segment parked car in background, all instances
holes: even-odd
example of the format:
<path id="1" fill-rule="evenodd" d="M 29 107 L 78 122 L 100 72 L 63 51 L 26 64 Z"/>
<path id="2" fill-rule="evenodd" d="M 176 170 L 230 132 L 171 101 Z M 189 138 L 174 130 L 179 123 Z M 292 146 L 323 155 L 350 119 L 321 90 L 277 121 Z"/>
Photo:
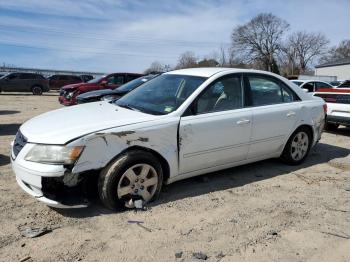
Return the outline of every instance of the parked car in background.
<path id="1" fill-rule="evenodd" d="M 347 91 L 347 89 L 333 88 L 335 89 L 324 89 L 317 91 L 314 95 L 322 98 L 326 101 L 327 105 L 327 112 L 325 129 L 333 131 L 337 129 L 341 125 L 350 126 L 350 87 Z"/>
<path id="2" fill-rule="evenodd" d="M 91 75 L 89 75 L 83 74 L 85 75 L 80 75 L 80 76 L 83 81 L 83 82 L 87 82 L 92 80 L 93 79 L 95 78 Z"/>
<path id="3" fill-rule="evenodd" d="M 155 199 L 159 194 L 163 184 L 168 184 L 179 180 L 265 159 L 279 157 L 291 165 L 301 164 L 306 158 L 310 150 L 320 139 L 324 123 L 326 103 L 320 98 L 309 95 L 279 75 L 258 70 L 223 68 L 195 68 L 167 72 L 147 82 L 113 103 L 105 102 L 84 104 L 79 106 L 56 110 L 31 119 L 21 126 L 12 145 L 12 166 L 19 186 L 38 200 L 58 208 L 71 207 L 75 198 L 67 198 L 66 192 L 76 190 L 95 175 L 98 181 L 95 189 L 104 205 L 111 209 L 133 207 L 136 200 L 146 203 Z"/>
<path id="4" fill-rule="evenodd" d="M 328 83 L 322 81 L 314 80 L 291 80 L 293 83 L 297 85 L 301 88 L 308 92 L 312 93 L 317 91 L 321 89 L 325 89 L 332 88 L 334 87 Z"/>
<path id="5" fill-rule="evenodd" d="M 71 84 L 74 84 L 83 82 L 82 78 L 80 76 L 72 75 L 65 75 L 57 74 L 49 77 L 48 76 L 49 85 L 51 90 L 60 90 L 61 87 Z"/>
<path id="6" fill-rule="evenodd" d="M 129 92 L 133 90 L 137 87 L 143 84 L 149 80 L 157 76 L 158 75 L 152 74 L 151 74 L 133 80 L 115 89 L 107 89 L 92 91 L 86 93 L 80 94 L 77 98 L 77 103 L 79 104 L 98 101 L 102 100 L 107 101 L 117 100 Z"/>
<path id="7" fill-rule="evenodd" d="M 60 92 L 59 101 L 62 104 L 67 106 L 76 104 L 76 97 L 81 94 L 84 93 L 95 90 L 110 89 L 114 89 L 130 81 L 142 76 L 142 74 L 128 73 L 113 73 L 90 81 L 86 83 L 81 83 L 68 85 L 61 88 Z"/>
<path id="8" fill-rule="evenodd" d="M 43 92 L 47 92 L 50 90 L 48 81 L 45 77 L 40 74 L 32 73 L 10 73 L 5 75 L 0 78 L 0 91 L 11 92 L 31 92 L 35 95 L 42 95 Z"/>

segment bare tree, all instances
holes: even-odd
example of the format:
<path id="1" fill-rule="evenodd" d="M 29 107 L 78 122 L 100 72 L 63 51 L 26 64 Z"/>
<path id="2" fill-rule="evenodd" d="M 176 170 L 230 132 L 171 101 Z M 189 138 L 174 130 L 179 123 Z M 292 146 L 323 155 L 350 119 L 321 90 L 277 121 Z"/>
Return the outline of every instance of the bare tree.
<path id="1" fill-rule="evenodd" d="M 152 62 L 149 68 L 144 71 L 145 74 L 148 74 L 154 72 L 162 72 L 166 70 L 165 65 L 158 61 L 153 61 L 155 62 Z"/>
<path id="2" fill-rule="evenodd" d="M 200 67 L 217 67 L 219 64 L 220 63 L 213 58 L 205 58 L 205 59 L 198 61 L 197 66 Z"/>
<path id="3" fill-rule="evenodd" d="M 341 59 L 350 57 L 350 40 L 344 40 L 340 42 L 338 46 L 336 46 L 332 47 L 324 57 L 322 57 L 321 62 L 330 62 Z"/>
<path id="4" fill-rule="evenodd" d="M 298 66 L 300 69 L 300 73 L 304 73 L 306 70 L 309 64 L 316 60 L 315 59 L 319 58 L 326 53 L 329 41 L 323 34 L 319 33 L 311 33 L 304 31 L 296 32 L 289 36 L 285 49 L 286 54 L 290 54 L 290 58 L 296 59 L 292 62 L 297 62 Z"/>
<path id="5" fill-rule="evenodd" d="M 286 21 L 279 18 L 270 13 L 262 13 L 253 18 L 252 20 L 245 24 L 234 29 L 231 37 L 232 39 L 232 50 L 240 54 L 243 62 L 248 63 L 256 63 L 261 66 L 264 70 L 273 71 L 278 71 L 277 65 L 275 57 L 281 48 L 282 35 L 289 29 L 289 25 Z"/>
<path id="6" fill-rule="evenodd" d="M 180 55 L 178 62 L 176 66 L 176 69 L 181 69 L 186 68 L 197 67 L 197 59 L 194 53 L 195 52 L 187 51 Z"/>

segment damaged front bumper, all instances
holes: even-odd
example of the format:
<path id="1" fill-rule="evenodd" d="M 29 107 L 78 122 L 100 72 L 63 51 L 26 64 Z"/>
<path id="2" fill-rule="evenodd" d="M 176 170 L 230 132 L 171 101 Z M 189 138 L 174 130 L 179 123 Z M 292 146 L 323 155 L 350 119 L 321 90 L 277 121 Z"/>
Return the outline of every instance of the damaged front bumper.
<path id="1" fill-rule="evenodd" d="M 79 196 L 74 196 L 71 192 L 75 189 L 74 187 L 70 188 L 63 183 L 66 176 L 71 176 L 72 174 L 68 172 L 62 165 L 50 165 L 34 163 L 19 160 L 11 158 L 13 170 L 16 176 L 16 180 L 19 186 L 27 193 L 49 206 L 57 208 L 83 208 L 88 206 L 87 202 Z M 25 165 L 26 163 L 30 166 L 39 165 L 46 168 L 37 169 L 35 170 Z M 45 172 L 41 172 L 37 170 L 45 170 Z"/>

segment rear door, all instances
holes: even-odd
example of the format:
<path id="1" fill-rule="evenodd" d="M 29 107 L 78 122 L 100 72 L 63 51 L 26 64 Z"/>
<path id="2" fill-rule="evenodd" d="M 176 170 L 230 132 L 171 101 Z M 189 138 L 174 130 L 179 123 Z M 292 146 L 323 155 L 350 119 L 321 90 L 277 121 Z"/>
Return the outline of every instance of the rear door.
<path id="1" fill-rule="evenodd" d="M 180 121 L 179 131 L 180 149 L 179 153 L 180 163 L 180 173 L 183 174 L 196 171 L 204 170 L 208 168 L 227 165 L 246 159 L 247 155 L 250 137 L 252 118 L 252 109 L 244 107 L 245 103 L 244 94 L 244 88 L 241 74 L 233 74 L 219 79 L 207 87 L 198 97 L 194 104 L 195 112 L 182 117 Z"/>
<path id="2" fill-rule="evenodd" d="M 262 74 L 245 74 L 245 82 L 249 91 L 250 102 L 253 114 L 252 135 L 248 154 L 248 158 L 251 159 L 258 158 L 264 155 L 270 155 L 281 151 L 287 138 L 295 127 L 300 113 L 301 107 L 300 100 L 296 94 L 290 88 L 277 78 Z"/>

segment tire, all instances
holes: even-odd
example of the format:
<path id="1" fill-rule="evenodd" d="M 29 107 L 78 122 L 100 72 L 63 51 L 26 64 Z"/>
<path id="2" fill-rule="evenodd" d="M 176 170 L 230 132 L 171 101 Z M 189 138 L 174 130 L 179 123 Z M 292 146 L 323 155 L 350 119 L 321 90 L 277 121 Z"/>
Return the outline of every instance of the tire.
<path id="1" fill-rule="evenodd" d="M 43 89 L 39 86 L 33 86 L 31 90 L 32 90 L 33 95 L 42 95 L 43 91 Z"/>
<path id="2" fill-rule="evenodd" d="M 288 140 L 281 156 L 281 159 L 286 163 L 290 165 L 298 165 L 304 162 L 311 148 L 312 142 L 312 135 L 309 129 L 305 127 L 300 127 L 302 128 L 299 128 L 292 134 Z"/>
<path id="3" fill-rule="evenodd" d="M 326 122 L 324 129 L 328 131 L 336 131 L 338 129 L 339 125 L 340 124 L 337 124 Z"/>
<path id="4" fill-rule="evenodd" d="M 163 182 L 163 173 L 161 165 L 158 159 L 154 155 L 149 152 L 138 150 L 133 150 L 123 154 L 106 166 L 100 173 L 98 183 L 98 190 L 99 196 L 103 204 L 108 208 L 112 210 L 116 210 L 125 208 L 127 203 L 131 200 L 142 199 L 144 203 L 146 203 L 154 200 L 159 196 Z M 146 176 L 141 173 L 144 169 Z M 147 169 L 149 168 L 148 172 L 146 175 Z"/>

